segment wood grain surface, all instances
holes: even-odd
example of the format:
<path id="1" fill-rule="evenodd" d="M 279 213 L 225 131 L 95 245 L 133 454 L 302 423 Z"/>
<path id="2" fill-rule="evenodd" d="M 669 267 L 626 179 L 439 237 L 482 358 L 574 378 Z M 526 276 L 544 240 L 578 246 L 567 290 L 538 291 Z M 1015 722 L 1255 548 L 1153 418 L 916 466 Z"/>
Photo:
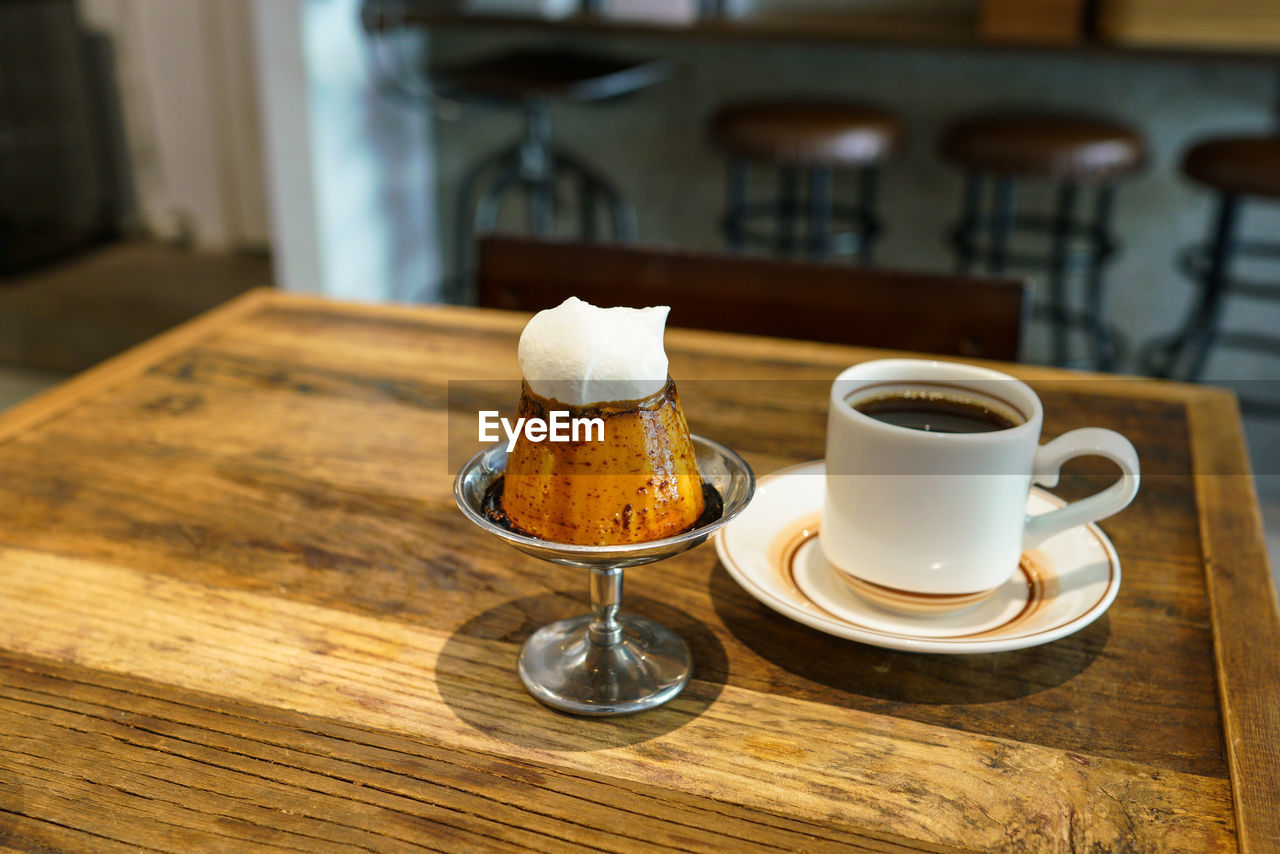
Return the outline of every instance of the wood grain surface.
<path id="1" fill-rule="evenodd" d="M 584 720 L 545 710 L 525 694 L 513 670 L 520 643 L 541 624 L 585 610 L 585 578 L 508 550 L 467 523 L 452 504 L 450 461 L 469 451 L 475 400 L 504 393 L 519 376 L 514 353 L 524 316 L 454 309 L 347 306 L 259 291 L 62 386 L 0 419 L 0 843 L 16 850 L 736 850 L 1272 850 L 1276 841 L 1276 647 L 1276 616 L 1238 425 L 1229 396 L 1181 386 L 1019 368 L 1046 400 L 1046 436 L 1086 424 L 1115 427 L 1133 439 L 1144 462 L 1143 490 L 1131 508 L 1103 524 L 1123 560 L 1123 589 L 1107 615 L 1085 631 L 1038 649 L 983 656 L 915 656 L 842 641 L 784 620 L 737 588 L 708 546 L 628 575 L 625 609 L 664 621 L 689 640 L 696 668 L 688 690 L 666 707 L 628 719 Z M 872 351 L 672 330 L 667 345 L 692 429 L 740 449 L 759 473 L 822 455 L 826 386 L 837 371 Z M 1091 492 L 1108 474 L 1082 461 L 1069 470 L 1061 494 Z"/>

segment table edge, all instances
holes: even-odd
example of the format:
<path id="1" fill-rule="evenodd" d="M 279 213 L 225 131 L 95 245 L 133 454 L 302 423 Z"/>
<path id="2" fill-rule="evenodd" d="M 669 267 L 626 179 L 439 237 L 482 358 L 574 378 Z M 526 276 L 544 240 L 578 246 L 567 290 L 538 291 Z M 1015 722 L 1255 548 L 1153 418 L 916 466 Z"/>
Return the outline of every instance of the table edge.
<path id="1" fill-rule="evenodd" d="M 141 374 L 159 362 L 237 320 L 259 310 L 271 301 L 275 292 L 270 287 L 259 287 L 249 291 L 122 352 L 0 413 L 0 442 L 7 441 L 33 428 L 95 394 Z"/>
<path id="2" fill-rule="evenodd" d="M 1238 403 L 1233 397 L 1225 402 L 1206 398 L 1188 403 L 1187 411 L 1206 587 L 1211 620 L 1220 715 L 1235 813 L 1239 848 L 1243 852 L 1280 851 L 1280 715 L 1275 698 L 1280 697 L 1280 605 L 1270 571 L 1261 516 L 1247 454 Z"/>

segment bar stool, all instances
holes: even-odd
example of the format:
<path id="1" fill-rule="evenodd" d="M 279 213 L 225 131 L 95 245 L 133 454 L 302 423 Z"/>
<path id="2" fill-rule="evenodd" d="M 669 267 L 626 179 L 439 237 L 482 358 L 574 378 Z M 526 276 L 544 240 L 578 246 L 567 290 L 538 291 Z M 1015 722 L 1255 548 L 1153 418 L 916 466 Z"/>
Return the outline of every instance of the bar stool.
<path id="1" fill-rule="evenodd" d="M 1280 260 L 1280 241 L 1241 240 L 1239 233 L 1242 209 L 1246 199 L 1280 201 L 1280 136 L 1241 136 L 1210 139 L 1192 147 L 1183 159 L 1182 171 L 1194 181 L 1218 193 L 1217 210 L 1207 244 L 1195 246 L 1181 253 L 1180 267 L 1200 288 L 1199 297 L 1179 331 L 1153 345 L 1144 364 L 1154 376 L 1192 380 L 1200 379 L 1211 351 L 1216 347 L 1265 352 L 1280 355 L 1280 335 L 1222 333 L 1219 328 L 1225 301 L 1229 295 L 1264 300 L 1280 300 L 1280 282 L 1245 281 L 1230 275 L 1232 262 L 1241 258 Z M 1274 404 L 1241 400 L 1252 409 L 1272 409 Z"/>
<path id="2" fill-rule="evenodd" d="M 997 276 L 1010 267 L 1047 270 L 1050 292 L 1047 304 L 1034 315 L 1050 322 L 1052 330 L 1052 361 L 1064 366 L 1070 361 L 1069 329 L 1082 328 L 1088 337 L 1093 368 L 1110 370 L 1118 359 L 1122 336 L 1104 323 L 1103 272 L 1117 245 L 1109 229 L 1115 184 L 1141 166 L 1146 152 L 1143 137 L 1131 128 L 1109 120 L 1086 116 L 1025 112 L 997 112 L 966 118 L 950 127 L 939 140 L 942 156 L 967 171 L 961 217 L 951 234 L 959 272 L 968 273 L 976 265 Z M 1015 190 L 1019 179 L 1049 181 L 1056 185 L 1056 201 L 1052 215 L 1016 211 Z M 1016 231 L 1046 233 L 1050 240 L 1047 256 L 1009 252 L 1010 234 Z M 1084 279 L 1083 310 L 1076 313 L 1069 306 L 1068 279 L 1078 274 Z M 1076 211 L 1083 187 L 1094 189 L 1092 221 L 1077 219 Z M 985 183 L 992 180 L 990 204 L 984 207 Z"/>
<path id="3" fill-rule="evenodd" d="M 730 106 L 714 114 L 710 126 L 711 142 L 730 156 L 728 207 L 722 221 L 728 247 L 742 252 L 749 244 L 765 246 L 781 256 L 803 254 L 814 259 L 825 259 L 833 255 L 856 254 L 863 264 L 871 264 L 872 244 L 881 227 L 875 215 L 875 196 L 878 167 L 889 158 L 903 136 L 898 118 L 884 110 L 866 105 L 828 102 L 764 101 Z M 779 172 L 779 192 L 776 198 L 753 202 L 748 199 L 752 162 L 775 165 Z M 858 196 L 852 204 L 838 204 L 833 200 L 835 170 L 858 171 Z M 799 240 L 795 229 L 800 218 L 805 219 L 806 239 Z M 801 200 L 801 183 L 807 171 L 808 199 Z M 771 221 L 771 229 L 757 230 L 757 224 Z M 832 232 L 835 224 L 847 227 L 846 231 Z"/>
<path id="4" fill-rule="evenodd" d="M 536 235 L 552 234 L 563 206 L 558 188 L 563 180 L 576 185 L 578 205 L 568 224 L 584 241 L 597 239 L 598 205 L 605 205 L 616 241 L 633 241 L 637 235 L 637 218 L 631 203 L 598 171 L 553 141 L 550 107 L 553 101 L 600 102 L 619 98 L 658 83 L 670 75 L 666 62 L 653 60 L 633 61 L 570 50 L 518 49 L 461 65 L 432 69 L 432 87 L 441 98 L 519 108 L 524 112 L 525 131 L 518 141 L 480 161 L 461 180 L 457 206 L 456 268 L 458 276 L 457 301 L 470 301 L 468 268 L 474 233 L 494 230 L 504 199 L 514 191 L 527 197 L 529 230 Z"/>

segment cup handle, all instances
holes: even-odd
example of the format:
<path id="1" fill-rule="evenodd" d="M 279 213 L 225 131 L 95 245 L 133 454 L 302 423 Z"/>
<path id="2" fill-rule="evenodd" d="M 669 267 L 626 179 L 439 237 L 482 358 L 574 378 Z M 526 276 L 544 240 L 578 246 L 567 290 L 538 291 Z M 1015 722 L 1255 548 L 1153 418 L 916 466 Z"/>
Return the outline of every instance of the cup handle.
<path id="1" fill-rule="evenodd" d="M 1083 428 L 1071 431 L 1039 447 L 1034 458 L 1033 482 L 1051 488 L 1057 485 L 1061 466 L 1069 459 L 1081 456 L 1099 456 L 1112 460 L 1121 468 L 1121 475 L 1118 481 L 1100 492 L 1044 514 L 1028 517 L 1024 532 L 1023 549 L 1033 548 L 1049 537 L 1064 530 L 1108 517 L 1120 511 L 1130 503 L 1138 491 L 1140 476 L 1138 456 L 1130 441 L 1115 431 L 1099 428 Z"/>

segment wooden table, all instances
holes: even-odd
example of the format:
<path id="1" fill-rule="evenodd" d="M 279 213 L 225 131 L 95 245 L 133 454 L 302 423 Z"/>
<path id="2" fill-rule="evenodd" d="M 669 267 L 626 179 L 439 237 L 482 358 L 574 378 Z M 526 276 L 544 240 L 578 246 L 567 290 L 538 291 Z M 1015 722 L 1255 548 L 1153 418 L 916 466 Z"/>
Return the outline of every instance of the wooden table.
<path id="1" fill-rule="evenodd" d="M 591 721 L 553 713 L 528 698 L 513 672 L 518 645 L 537 625 L 584 610 L 585 578 L 511 551 L 466 522 L 453 505 L 447 449 L 450 394 L 468 380 L 518 377 L 514 348 L 524 317 L 459 309 L 352 307 L 261 291 L 236 301 L 9 412 L 0 422 L 0 848 L 73 850 L 636 849 L 956 850 L 1280 850 L 1280 631 L 1234 402 L 1222 391 L 1016 368 L 1043 393 L 1049 435 L 1086 423 L 1118 428 L 1134 439 L 1145 464 L 1142 492 L 1133 506 L 1104 524 L 1124 563 L 1123 589 L 1107 615 L 1085 631 L 1045 647 L 1006 654 L 951 657 L 888 652 L 823 635 L 777 616 L 736 587 L 709 546 L 628 576 L 627 608 L 676 627 L 693 647 L 695 679 L 670 706 L 630 718 Z M 821 455 L 827 381 L 871 351 L 673 330 L 667 341 L 693 429 L 740 449 L 759 473 Z M 1067 478 L 1066 491 L 1094 488 L 1085 465 Z"/>

